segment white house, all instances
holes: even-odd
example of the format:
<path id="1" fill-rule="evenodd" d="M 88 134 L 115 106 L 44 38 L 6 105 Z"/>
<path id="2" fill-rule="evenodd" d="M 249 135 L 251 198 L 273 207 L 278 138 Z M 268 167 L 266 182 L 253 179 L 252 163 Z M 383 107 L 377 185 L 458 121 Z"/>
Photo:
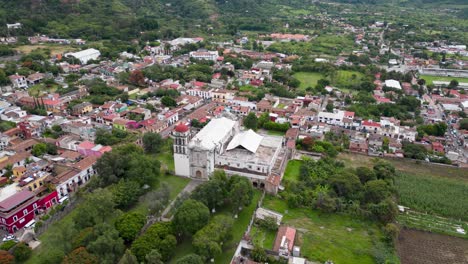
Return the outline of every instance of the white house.
<path id="1" fill-rule="evenodd" d="M 12 83 L 14 88 L 23 89 L 21 88 L 26 88 L 28 87 L 28 83 L 26 77 L 21 75 L 16 74 L 14 75 L 9 76 L 9 78 L 11 82 Z"/>
<path id="2" fill-rule="evenodd" d="M 90 60 L 95 60 L 101 55 L 100 51 L 92 48 L 84 50 L 78 52 L 70 53 L 65 54 L 65 57 L 69 57 L 70 56 L 75 58 L 79 60 L 83 64 L 88 64 L 86 63 Z"/>
<path id="3" fill-rule="evenodd" d="M 217 51 L 194 51 L 190 52 L 190 57 L 195 59 L 204 60 L 210 60 L 215 61 L 217 60 L 219 56 Z"/>

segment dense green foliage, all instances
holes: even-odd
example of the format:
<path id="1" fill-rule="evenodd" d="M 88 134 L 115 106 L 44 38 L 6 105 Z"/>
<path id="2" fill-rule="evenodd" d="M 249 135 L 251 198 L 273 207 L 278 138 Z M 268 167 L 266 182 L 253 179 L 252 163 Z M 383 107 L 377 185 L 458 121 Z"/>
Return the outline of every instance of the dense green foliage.
<path id="1" fill-rule="evenodd" d="M 202 203 L 191 199 L 187 199 L 178 209 L 174 216 L 173 222 L 175 230 L 180 234 L 186 236 L 190 236 L 194 234 L 208 223 L 210 216 L 210 212 L 208 208 Z"/>
<path id="2" fill-rule="evenodd" d="M 316 161 L 306 159 L 301 166 L 300 173 L 299 182 L 287 182 L 287 192 L 285 196 L 290 207 L 298 207 L 302 206 L 311 207 L 328 212 L 346 212 L 367 217 L 372 216 L 384 223 L 392 222 L 395 218 L 397 213 L 396 204 L 393 200 L 394 189 L 393 184 L 393 180 L 395 173 L 395 169 L 391 164 L 381 161 L 375 165 L 372 171 L 361 169 L 354 171 L 344 168 L 344 164 L 329 158 Z"/>
<path id="3" fill-rule="evenodd" d="M 144 225 L 146 221 L 144 220 L 146 220 L 144 215 L 140 213 L 130 212 L 131 213 L 126 213 L 121 216 L 116 220 L 115 224 L 116 228 L 119 233 L 120 237 L 122 237 L 126 242 L 130 242 L 134 240 L 139 233 L 141 229 Z"/>
<path id="4" fill-rule="evenodd" d="M 143 261 L 145 259 L 146 255 L 150 254 L 152 250 L 158 250 L 162 257 L 162 260 L 167 261 L 173 253 L 175 247 L 177 243 L 175 235 L 174 237 L 171 223 L 156 223 L 148 228 L 146 232 L 135 240 L 131 248 L 132 253 L 136 256 L 139 261 Z"/>

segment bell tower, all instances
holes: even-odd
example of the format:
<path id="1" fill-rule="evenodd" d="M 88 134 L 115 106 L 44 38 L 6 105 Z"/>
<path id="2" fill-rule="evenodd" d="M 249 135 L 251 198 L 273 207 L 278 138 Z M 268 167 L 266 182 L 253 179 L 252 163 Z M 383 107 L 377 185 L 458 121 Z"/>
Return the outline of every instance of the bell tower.
<path id="1" fill-rule="evenodd" d="M 175 170 L 175 174 L 181 176 L 190 177 L 190 171 L 189 150 L 188 146 L 190 139 L 190 130 L 188 126 L 180 122 L 175 128 L 172 133 L 173 141 L 174 158 Z"/>

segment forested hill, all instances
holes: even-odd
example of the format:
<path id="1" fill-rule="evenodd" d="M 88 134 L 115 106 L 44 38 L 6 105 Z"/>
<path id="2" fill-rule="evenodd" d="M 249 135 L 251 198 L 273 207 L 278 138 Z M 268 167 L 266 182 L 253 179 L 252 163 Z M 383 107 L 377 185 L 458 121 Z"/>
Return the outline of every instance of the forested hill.
<path id="1" fill-rule="evenodd" d="M 5 0 L 0 0 L 0 24 L 20 22 L 23 24 L 22 35 L 30 35 L 38 32 L 51 36 L 69 38 L 108 39 L 114 38 L 123 39 L 128 39 L 140 36 L 141 31 L 146 33 L 148 39 L 172 37 L 179 35 L 196 32 L 198 28 L 205 28 L 212 25 L 215 30 L 222 30 L 226 32 L 212 32 L 216 33 L 235 33 L 235 28 L 230 27 L 225 24 L 251 25 L 269 25 L 265 18 L 271 18 L 278 5 L 298 6 L 306 4 L 313 5 L 313 0 L 157 0 Z M 0 35 L 6 34 L 6 27 L 0 26 Z"/>
<path id="2" fill-rule="evenodd" d="M 89 40 L 110 39 L 130 39 L 142 36 L 143 40 L 153 40 L 159 38 L 171 38 L 184 35 L 188 36 L 202 33 L 225 34 L 234 34 L 240 29 L 262 31 L 268 31 L 273 30 L 274 24 L 281 25 L 282 21 L 286 21 L 291 17 L 281 17 L 278 9 L 284 7 L 300 8 L 312 5 L 322 5 L 315 0 L 0 0 L 0 36 L 6 35 L 7 31 L 5 24 L 10 23 L 20 22 L 24 25 L 20 32 L 14 32 L 18 35 L 30 35 L 38 33 L 46 34 L 53 37 L 68 38 L 85 38 Z M 454 4 L 463 3 L 467 0 L 409 0 L 405 2 L 398 0 L 328 0 L 336 2 L 359 4 L 396 4 L 421 3 L 430 4 L 448 2 Z M 211 31 L 207 32 L 208 27 Z"/>

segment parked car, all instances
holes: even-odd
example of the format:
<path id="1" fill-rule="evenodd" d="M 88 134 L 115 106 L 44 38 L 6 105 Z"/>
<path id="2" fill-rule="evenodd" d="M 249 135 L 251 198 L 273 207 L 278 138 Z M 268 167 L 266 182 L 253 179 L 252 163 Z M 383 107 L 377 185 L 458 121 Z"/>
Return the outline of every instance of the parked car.
<path id="1" fill-rule="evenodd" d="M 16 237 L 13 235 L 6 235 L 3 239 L 2 241 L 4 242 L 14 240 L 16 240 Z"/>

